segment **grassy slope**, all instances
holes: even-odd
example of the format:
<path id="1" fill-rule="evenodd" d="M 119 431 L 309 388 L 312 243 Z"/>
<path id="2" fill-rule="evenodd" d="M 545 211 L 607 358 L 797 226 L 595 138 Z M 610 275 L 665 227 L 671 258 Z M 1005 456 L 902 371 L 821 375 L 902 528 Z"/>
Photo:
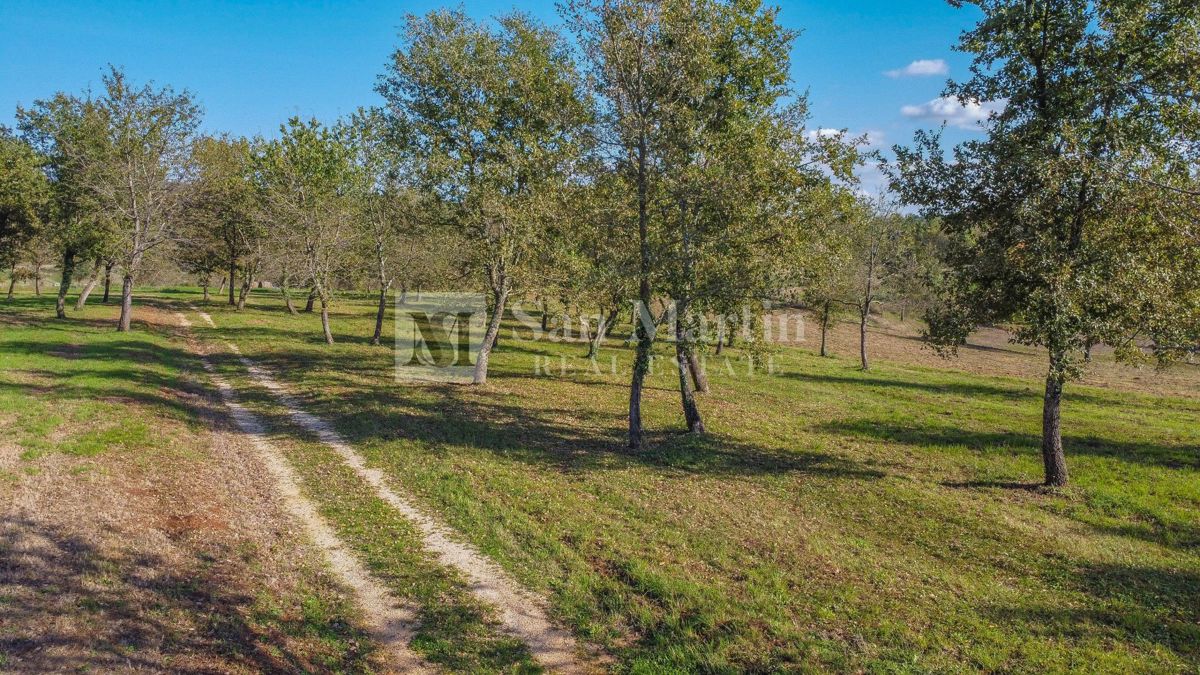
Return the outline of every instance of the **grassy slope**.
<path id="1" fill-rule="evenodd" d="M 777 354 L 777 376 L 714 374 L 714 392 L 701 400 L 713 435 L 702 441 L 678 435 L 677 395 L 668 372 L 652 377 L 646 420 L 656 433 L 652 450 L 633 454 L 621 448 L 626 376 L 577 372 L 551 377 L 533 375 L 538 356 L 579 364 L 580 346 L 508 340 L 495 361 L 487 389 L 394 383 L 390 350 L 365 344 L 372 325 L 368 302 L 343 302 L 333 324 L 342 341 L 331 348 L 320 344 L 316 316 L 288 317 L 275 299 L 260 295 L 242 315 L 211 306 L 221 331 L 292 384 L 311 410 L 328 418 L 372 460 L 525 582 L 550 593 L 556 612 L 586 636 L 606 644 L 630 670 L 758 668 L 1021 669 L 1181 670 L 1200 664 L 1200 400 L 1159 398 L 1073 386 L 1063 404 L 1074 487 L 1057 495 L 1024 488 L 1039 475 L 1040 396 L 1030 382 L 879 363 L 870 374 L 857 373 L 852 363 L 789 349 Z M 628 351 L 610 346 L 601 358 L 627 369 Z"/>
<path id="2" fill-rule="evenodd" d="M 64 323 L 53 319 L 52 295 L 0 303 L 0 668 L 60 670 L 175 667 L 207 672 L 292 670 L 369 671 L 372 648 L 364 633 L 350 623 L 356 612 L 319 563 L 296 559 L 311 553 L 294 542 L 243 536 L 251 529 L 276 526 L 255 521 L 255 505 L 225 503 L 222 487 L 202 483 L 213 451 L 211 407 L 192 377 L 200 366 L 180 339 L 139 323 L 134 332 L 119 334 L 112 329 L 118 308 L 93 305 Z"/>
<path id="3" fill-rule="evenodd" d="M 1200 662 L 1200 400 L 1158 398 L 1073 386 L 1063 407 L 1074 487 L 1056 495 L 1023 488 L 1041 473 L 1035 449 L 1041 399 L 1032 383 L 884 363 L 863 375 L 849 361 L 819 358 L 792 348 L 776 355 L 777 376 L 713 375 L 714 392 L 700 401 L 713 434 L 702 441 L 678 435 L 677 395 L 668 372 L 652 377 L 645 413 L 654 434 L 652 450 L 630 454 L 621 443 L 629 352 L 610 345 L 601 361 L 615 357 L 622 373 L 535 376 L 535 358 L 578 363 L 581 346 L 508 340 L 493 362 L 493 381 L 485 388 L 395 384 L 390 350 L 365 344 L 372 326 L 368 301 L 341 303 L 333 322 L 340 344 L 322 346 L 316 316 L 287 317 L 275 298 L 256 294 L 247 312 L 236 314 L 215 303 L 208 308 L 225 334 L 293 386 L 310 410 L 329 418 L 370 459 L 525 582 L 550 594 L 555 611 L 583 635 L 607 646 L 628 670 L 836 669 L 917 670 L 1194 670 Z M 352 543 L 398 584 L 418 584 L 430 576 L 400 553 L 404 527 L 370 505 L 339 507 L 360 489 L 285 421 L 273 421 L 324 507 L 347 533 L 360 523 Z M 522 657 L 486 640 L 469 663 L 521 668 Z M 438 576 L 426 594 L 458 594 Z M 191 293 L 163 293 L 168 302 L 199 298 Z M 439 651 L 436 626 L 427 633 L 431 652 Z M 482 623 L 468 605 L 466 627 Z M 268 414 L 272 406 L 261 396 L 255 405 Z"/>

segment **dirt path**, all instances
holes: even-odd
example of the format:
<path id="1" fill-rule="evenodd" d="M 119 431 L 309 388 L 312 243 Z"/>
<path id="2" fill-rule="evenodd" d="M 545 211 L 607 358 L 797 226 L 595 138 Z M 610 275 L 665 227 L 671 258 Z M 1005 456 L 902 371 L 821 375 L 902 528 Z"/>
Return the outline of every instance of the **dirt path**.
<path id="1" fill-rule="evenodd" d="M 579 647 L 571 634 L 550 622 L 543 602 L 523 589 L 497 565 L 474 548 L 458 540 L 449 528 L 437 521 L 391 487 L 381 472 L 368 466 L 364 458 L 340 437 L 328 423 L 302 410 L 295 399 L 264 369 L 243 355 L 235 344 L 227 341 L 227 347 L 238 356 L 256 382 L 271 392 L 288 411 L 293 420 L 335 451 L 378 496 L 417 526 L 422 535 L 424 544 L 444 564 L 456 569 L 466 577 L 471 591 L 479 598 L 498 609 L 501 624 L 505 631 L 526 643 L 537 662 L 551 671 L 566 673 L 595 671 L 579 660 Z M 207 325 L 216 328 L 211 316 L 192 307 Z"/>
<path id="2" fill-rule="evenodd" d="M 389 665 L 398 672 L 413 673 L 432 672 L 431 668 L 409 649 L 418 620 L 415 608 L 400 602 L 372 577 L 321 517 L 314 506 L 301 494 L 298 481 L 284 457 L 269 443 L 263 423 L 237 401 L 233 387 L 216 373 L 208 359 L 202 357 L 202 364 L 216 386 L 236 425 L 251 441 L 273 479 L 288 512 L 300 522 L 309 536 L 325 555 L 332 570 L 353 593 L 356 601 L 363 613 L 370 635 L 390 653 Z M 192 325 L 182 313 L 176 313 L 177 321 L 186 328 Z M 209 324 L 212 318 L 202 315 Z"/>

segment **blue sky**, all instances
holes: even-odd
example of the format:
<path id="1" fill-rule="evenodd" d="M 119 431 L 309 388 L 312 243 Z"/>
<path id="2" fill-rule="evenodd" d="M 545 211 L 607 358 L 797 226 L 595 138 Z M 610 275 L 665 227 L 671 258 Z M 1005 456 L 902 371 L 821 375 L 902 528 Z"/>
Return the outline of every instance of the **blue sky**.
<path id="1" fill-rule="evenodd" d="M 205 129 L 243 134 L 273 135 L 281 121 L 294 114 L 329 120 L 379 100 L 372 87 L 395 45 L 397 29 L 406 13 L 420 13 L 449 4 L 430 0 L 396 1 L 291 2 L 260 0 L 247 2 L 110 0 L 106 2 L 2 0 L 0 16 L 6 38 L 0 41 L 0 124 L 12 125 L 16 104 L 27 105 L 58 90 L 77 91 L 97 84 L 107 62 L 122 66 L 135 81 L 151 80 L 194 91 L 206 110 Z M 813 128 L 847 128 L 854 133 L 868 133 L 883 146 L 907 142 L 916 128 L 937 126 L 944 117 L 952 120 L 948 141 L 977 133 L 952 124 L 972 125 L 972 114 L 955 105 L 935 103 L 948 77 L 966 77 L 968 58 L 950 49 L 960 33 L 978 18 L 975 9 L 955 10 L 943 0 L 841 0 L 780 2 L 784 25 L 804 30 L 793 50 L 793 75 L 799 89 L 809 89 Z M 467 11 L 480 18 L 519 8 L 557 24 L 554 2 L 518 3 L 472 2 Z M 922 60 L 906 74 L 899 71 Z"/>

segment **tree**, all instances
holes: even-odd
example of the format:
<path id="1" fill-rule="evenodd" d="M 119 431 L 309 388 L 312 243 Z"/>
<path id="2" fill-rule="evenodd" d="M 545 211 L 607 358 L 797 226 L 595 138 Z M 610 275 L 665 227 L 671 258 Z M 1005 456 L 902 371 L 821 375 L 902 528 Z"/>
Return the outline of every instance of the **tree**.
<path id="1" fill-rule="evenodd" d="M 53 148 L 51 160 L 56 185 L 62 186 L 55 217 L 65 232 L 64 283 L 68 282 L 76 252 L 73 231 L 88 224 L 87 213 L 104 214 L 103 223 L 113 225 L 112 249 L 123 274 L 122 307 L 117 330 L 126 332 L 130 326 L 133 284 L 148 253 L 170 239 L 175 221 L 182 209 L 189 179 L 192 137 L 200 119 L 200 110 L 188 92 L 176 93 L 170 87 L 132 86 L 123 72 L 112 66 L 103 79 L 104 93 L 96 99 L 59 94 L 47 101 L 39 101 L 29 110 L 17 110 L 23 127 Z"/>
<path id="2" fill-rule="evenodd" d="M 196 173 L 188 196 L 182 234 L 178 237 L 180 258 L 185 270 L 206 280 L 220 268 L 228 269 L 229 303 L 241 310 L 262 264 L 265 234 L 263 224 L 257 216 L 257 190 L 253 181 L 252 166 L 253 147 L 247 139 L 219 136 L 198 138 L 195 142 L 193 151 Z M 236 273 L 240 265 L 243 275 L 241 289 L 235 299 Z"/>
<path id="3" fill-rule="evenodd" d="M 905 218 L 899 249 L 892 262 L 891 281 L 888 300 L 897 310 L 901 323 L 915 310 L 919 315 L 932 307 L 935 301 L 933 290 L 941 281 L 942 270 L 940 260 L 944 243 L 940 230 L 940 225 L 937 221 L 911 215 Z"/>
<path id="4" fill-rule="evenodd" d="M 551 239 L 555 244 L 544 247 L 541 266 L 543 279 L 554 276 L 553 282 L 543 281 L 542 286 L 557 285 L 581 307 L 597 309 L 595 328 L 591 333 L 585 358 L 594 359 L 608 332 L 616 321 L 620 309 L 637 290 L 633 282 L 638 264 L 636 253 L 619 235 L 635 215 L 630 209 L 630 186 L 623 174 L 611 171 L 598 162 L 593 162 L 587 172 L 589 179 L 572 190 L 570 201 L 574 218 L 561 220 L 553 229 Z"/>
<path id="5" fill-rule="evenodd" d="M 1120 358 L 1156 357 L 1163 363 L 1180 356 L 1197 331 L 1196 245 L 1187 243 L 1189 222 L 1169 207 L 1179 196 L 1174 187 L 1195 174 L 1195 139 L 1200 137 L 1196 33 L 1200 4 L 1153 0 L 1072 2 L 976 0 L 985 17 L 960 39 L 959 49 L 974 55 L 971 80 L 950 85 L 947 92 L 963 101 L 1004 101 L 1004 107 L 986 125 L 987 138 L 957 145 L 950 160 L 943 155 L 938 134 L 919 133 L 913 148 L 898 148 L 895 187 L 907 203 L 921 206 L 929 217 L 941 217 L 947 236 L 947 275 L 939 290 L 940 304 L 928 313 L 930 341 L 951 352 L 975 325 L 1011 322 L 1017 342 L 1045 347 L 1049 358 L 1043 404 L 1042 449 L 1046 485 L 1061 486 L 1069 481 L 1061 433 L 1061 403 L 1064 384 L 1079 374 L 1087 347 L 1100 341 L 1114 346 Z"/>
<path id="6" fill-rule="evenodd" d="M 27 245 L 39 229 L 48 199 L 49 187 L 46 176 L 42 169 L 42 160 L 28 143 L 16 137 L 6 128 L 0 126 L 0 264 L 10 272 L 9 300 L 11 299 L 18 276 L 18 267 Z"/>
<path id="7" fill-rule="evenodd" d="M 90 182 L 96 178 L 96 160 L 108 150 L 106 118 L 94 101 L 59 93 L 49 99 L 36 101 L 30 109 L 18 108 L 17 115 L 22 134 L 44 159 L 44 168 L 50 188 L 45 207 L 41 236 L 45 249 L 55 251 L 61 262 L 61 277 L 56 304 L 57 318 L 66 318 L 65 299 L 74 277 L 78 257 L 91 255 L 111 241 L 111 230 L 95 195 L 89 188 Z"/>
<path id="8" fill-rule="evenodd" d="M 490 294 L 490 319 L 475 363 L 474 383 L 485 383 L 489 360 L 510 294 L 527 279 L 530 259 L 562 204 L 562 191 L 583 148 L 589 111 L 568 47 L 559 35 L 524 14 L 502 16 L 494 29 L 474 21 L 460 12 L 438 11 L 423 17 L 410 17 L 403 34 L 404 42 L 378 86 L 397 122 L 409 130 L 424 173 L 424 181 L 441 200 L 448 215 L 469 247 L 464 253 L 470 266 L 480 273 Z"/>
<path id="9" fill-rule="evenodd" d="M 803 302 L 818 316 L 821 331 L 818 355 L 825 357 L 829 355 L 827 340 L 830 324 L 848 307 L 855 306 L 858 298 L 858 270 L 854 262 L 853 239 L 849 225 L 857 202 L 848 191 L 830 190 L 825 196 L 824 206 L 811 216 L 811 220 L 819 224 L 817 237 L 805 240 L 790 253 L 796 258 L 795 264 Z"/>
<path id="10" fill-rule="evenodd" d="M 863 204 L 846 219 L 850 229 L 851 258 L 854 283 L 851 288 L 859 321 L 861 370 L 866 371 L 870 369 L 868 353 L 868 327 L 870 314 L 881 301 L 888 297 L 900 272 L 911 256 L 909 248 L 914 240 L 912 225 L 919 220 L 906 218 L 896 213 L 883 212 L 871 204 Z"/>
<path id="11" fill-rule="evenodd" d="M 277 225 L 275 244 L 298 251 L 300 262 L 321 304 L 321 321 L 325 342 L 332 345 L 334 340 L 329 321 L 329 309 L 334 297 L 336 278 L 346 268 L 355 231 L 354 223 L 357 192 L 363 181 L 354 162 L 353 149 L 347 142 L 344 129 L 327 127 L 314 119 L 304 122 L 294 116 L 281 129 L 280 138 L 265 144 L 256 161 L 256 171 L 264 217 Z"/>
<path id="12" fill-rule="evenodd" d="M 706 387 L 696 356 L 698 316 L 748 300 L 761 303 L 775 273 L 773 254 L 785 232 L 799 224 L 797 202 L 804 202 L 808 188 L 825 180 L 806 156 L 810 149 L 803 137 L 804 98 L 791 93 L 787 57 L 794 34 L 778 26 L 776 11 L 753 3 L 704 0 L 581 2 L 571 5 L 570 21 L 590 64 L 602 111 L 599 135 L 609 163 L 629 186 L 630 238 L 636 242 L 639 319 L 636 323 L 637 346 L 630 389 L 628 443 L 635 448 L 642 446 L 641 394 L 657 328 L 648 308 L 660 293 L 673 301 L 672 324 L 682 408 L 688 431 L 702 432 L 704 427 L 692 390 Z"/>
<path id="13" fill-rule="evenodd" d="M 422 236 L 421 212 L 423 208 L 417 186 L 413 184 L 415 171 L 411 164 L 408 142 L 380 110 L 360 110 L 352 118 L 347 126 L 360 175 L 364 181 L 359 190 L 361 221 L 360 244 L 364 259 L 369 261 L 378 290 L 378 300 L 372 344 L 380 345 L 386 310 L 388 292 L 397 281 L 406 282 L 405 268 L 411 266 L 424 252 L 405 249 Z"/>

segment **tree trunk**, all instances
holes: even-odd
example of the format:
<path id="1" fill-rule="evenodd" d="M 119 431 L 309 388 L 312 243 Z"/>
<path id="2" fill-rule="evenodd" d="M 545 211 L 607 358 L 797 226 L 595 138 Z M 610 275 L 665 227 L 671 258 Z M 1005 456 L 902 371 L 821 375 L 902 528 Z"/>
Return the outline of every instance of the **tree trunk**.
<path id="1" fill-rule="evenodd" d="M 371 342 L 372 345 L 379 345 L 381 342 L 382 328 L 385 317 L 387 292 L 387 288 L 380 288 L 374 333 Z"/>
<path id="2" fill-rule="evenodd" d="M 34 269 L 34 277 L 35 295 L 40 297 L 41 265 L 35 264 Z"/>
<path id="3" fill-rule="evenodd" d="M 17 268 L 16 264 L 13 264 L 10 269 L 10 283 L 7 295 L 7 301 L 12 301 L 14 294 L 15 286 L 17 278 Z"/>
<path id="4" fill-rule="evenodd" d="M 603 342 L 612 323 L 616 320 L 618 311 L 614 308 L 606 315 L 603 311 L 599 314 L 596 332 L 590 341 L 589 350 L 585 358 L 590 359 L 594 359 Z"/>
<path id="5" fill-rule="evenodd" d="M 219 286 L 217 290 L 217 294 L 224 294 L 227 282 L 227 279 L 222 275 Z"/>
<path id="6" fill-rule="evenodd" d="M 105 265 L 104 288 L 103 292 L 102 303 L 107 304 L 110 298 L 111 278 L 111 273 L 114 263 L 108 261 Z"/>
<path id="7" fill-rule="evenodd" d="M 686 351 L 688 369 L 692 379 L 696 393 L 708 393 L 710 389 L 706 373 L 699 359 L 693 346 L 689 345 Z"/>
<path id="8" fill-rule="evenodd" d="M 315 286 L 310 289 L 309 294 L 307 298 L 305 309 L 303 311 L 307 313 L 311 313 L 314 309 L 314 304 L 317 297 L 317 290 Z"/>
<path id="9" fill-rule="evenodd" d="M 133 277 L 127 272 L 123 278 L 122 287 L 121 310 L 118 325 L 118 332 L 126 332 L 130 330 L 131 317 L 132 311 L 132 297 Z"/>
<path id="10" fill-rule="evenodd" d="M 244 310 L 245 305 L 253 284 L 253 282 L 248 271 L 246 275 L 237 298 L 236 309 L 240 311 Z"/>
<path id="11" fill-rule="evenodd" d="M 821 326 L 820 357 L 828 357 L 827 346 L 827 336 L 829 323 L 831 316 L 831 303 L 827 301 L 823 306 L 822 315 Z"/>
<path id="12" fill-rule="evenodd" d="M 321 301 L 321 315 L 322 327 L 325 341 L 328 346 L 334 344 L 334 339 L 330 327 L 328 311 L 328 301 L 322 294 Z"/>
<path id="13" fill-rule="evenodd" d="M 1063 386 L 1063 379 L 1054 357 L 1047 377 L 1043 413 L 1042 455 L 1044 463 L 1045 485 L 1058 487 L 1067 485 L 1068 474 L 1062 442 L 1060 409 Z"/>
<path id="14" fill-rule="evenodd" d="M 548 331 L 548 308 L 545 299 L 541 299 L 541 308 L 540 327 L 542 332 L 544 333 Z"/>
<path id="15" fill-rule="evenodd" d="M 651 299 L 650 275 L 651 271 L 648 225 L 648 188 L 647 141 L 644 133 L 638 138 L 637 153 L 637 182 L 639 261 L 639 301 L 647 312 Z M 641 449 L 644 441 L 640 403 L 645 377 L 649 369 L 652 338 L 647 326 L 643 326 L 639 316 L 639 307 L 635 306 L 633 310 L 633 323 L 638 340 L 631 382 L 628 421 L 628 446 L 632 449 Z"/>
<path id="16" fill-rule="evenodd" d="M 203 294 L 202 299 L 204 303 L 208 303 L 210 299 L 209 282 L 208 284 L 207 279 L 202 285 L 202 292 Z"/>
<path id="17" fill-rule="evenodd" d="M 685 420 L 689 433 L 699 434 L 704 433 L 704 425 L 692 390 L 691 379 L 694 374 L 691 363 L 694 357 L 691 353 L 691 348 L 681 322 L 676 323 L 676 363 L 679 375 L 679 388 Z"/>
<path id="18" fill-rule="evenodd" d="M 867 312 L 862 312 L 860 322 L 860 350 L 861 368 L 864 372 L 869 370 L 869 364 L 867 350 L 867 338 L 868 334 L 867 323 Z"/>
<path id="19" fill-rule="evenodd" d="M 65 303 L 66 305 L 66 295 L 71 285 L 75 266 L 75 254 L 74 250 L 69 249 L 64 252 L 61 282 L 58 291 L 56 303 L 56 315 L 58 319 L 66 319 Z"/>
<path id="20" fill-rule="evenodd" d="M 287 271 L 284 272 L 281 278 L 280 291 L 285 302 L 286 307 L 290 315 L 296 315 L 297 311 L 291 299 L 289 288 L 289 283 L 290 279 Z"/>
<path id="21" fill-rule="evenodd" d="M 74 307 L 75 312 L 83 309 L 90 294 L 99 282 L 102 266 L 102 259 L 97 259 L 91 276 L 81 292 Z"/>
<path id="22" fill-rule="evenodd" d="M 864 372 L 869 370 L 869 363 L 867 353 L 867 324 L 873 299 L 874 281 L 874 272 L 876 261 L 877 250 L 873 245 L 868 259 L 867 274 L 865 293 L 860 310 L 860 350 L 861 368 Z"/>
<path id="23" fill-rule="evenodd" d="M 237 263 L 236 258 L 232 258 L 229 265 L 228 284 L 228 305 L 232 306 L 236 305 L 235 295 L 236 277 Z"/>
<path id="24" fill-rule="evenodd" d="M 491 318 L 477 357 L 473 377 L 473 384 L 480 385 L 486 383 L 489 357 L 495 344 L 500 328 L 508 294 L 507 281 L 502 279 L 500 291 L 493 290 L 493 305 Z"/>
<path id="25" fill-rule="evenodd" d="M 398 301 L 398 304 L 402 305 L 406 304 L 407 298 L 407 294 L 408 290 L 406 285 L 402 285 L 400 297 Z"/>
<path id="26" fill-rule="evenodd" d="M 726 329 L 724 317 L 719 318 L 717 333 L 715 342 L 716 344 L 715 353 L 718 357 L 722 354 L 724 347 L 724 338 Z"/>

